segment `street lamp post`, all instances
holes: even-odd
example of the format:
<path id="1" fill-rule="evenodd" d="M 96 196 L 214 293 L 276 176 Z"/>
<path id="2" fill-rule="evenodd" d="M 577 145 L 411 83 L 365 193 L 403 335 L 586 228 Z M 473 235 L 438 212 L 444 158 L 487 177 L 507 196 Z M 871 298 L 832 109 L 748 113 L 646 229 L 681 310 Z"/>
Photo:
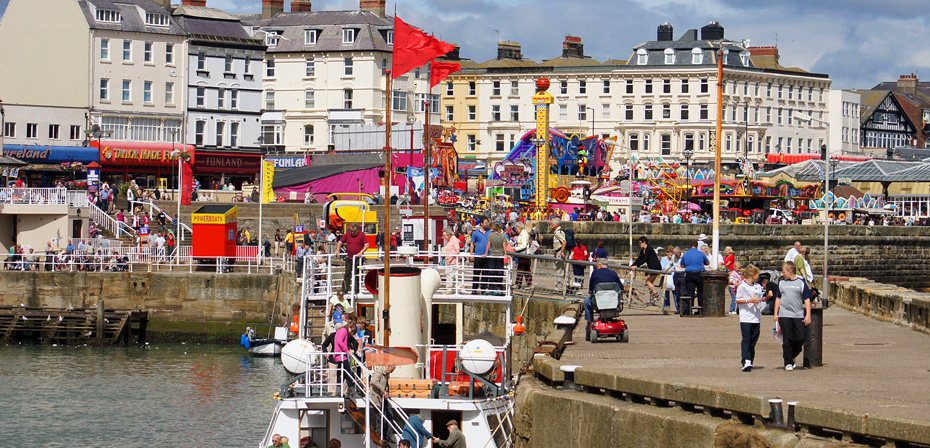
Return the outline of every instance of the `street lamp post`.
<path id="1" fill-rule="evenodd" d="M 691 160 L 694 154 L 694 150 L 691 148 L 685 148 L 683 151 L 683 155 L 686 161 L 687 168 L 686 172 L 687 180 L 687 189 L 688 193 L 687 200 L 689 204 L 689 211 L 690 209 L 691 189 L 690 182 Z"/>
<path id="2" fill-rule="evenodd" d="M 814 122 L 822 124 L 826 127 L 827 133 L 823 149 L 824 153 L 824 161 L 825 179 L 822 198 L 825 210 L 823 211 L 824 233 L 823 273 L 821 299 L 822 303 L 829 298 L 828 261 L 829 223 L 829 217 L 830 207 L 828 204 L 828 197 L 830 193 L 830 174 L 831 162 L 829 147 L 829 122 L 820 119 L 816 119 L 809 115 L 798 113 L 794 113 L 793 118 L 800 122 Z"/>

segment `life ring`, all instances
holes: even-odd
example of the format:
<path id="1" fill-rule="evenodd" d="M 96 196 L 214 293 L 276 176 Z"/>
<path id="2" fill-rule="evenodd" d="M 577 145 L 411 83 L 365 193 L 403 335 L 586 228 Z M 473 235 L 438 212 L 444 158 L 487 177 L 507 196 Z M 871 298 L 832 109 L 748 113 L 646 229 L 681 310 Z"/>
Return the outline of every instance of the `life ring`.
<path id="1" fill-rule="evenodd" d="M 846 219 L 846 215 L 844 213 L 840 213 L 839 217 L 837 218 L 841 221 L 845 221 Z"/>
<path id="2" fill-rule="evenodd" d="M 835 217 L 833 213 L 830 213 L 829 215 L 829 219 L 833 220 Z"/>

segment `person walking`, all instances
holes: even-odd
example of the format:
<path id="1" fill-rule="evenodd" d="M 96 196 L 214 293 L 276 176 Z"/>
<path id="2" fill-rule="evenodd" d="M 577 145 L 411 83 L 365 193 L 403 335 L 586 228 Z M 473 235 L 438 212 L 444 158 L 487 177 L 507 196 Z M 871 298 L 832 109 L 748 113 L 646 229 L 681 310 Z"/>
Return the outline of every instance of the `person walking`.
<path id="1" fill-rule="evenodd" d="M 402 432 L 402 439 L 410 442 L 410 446 L 419 448 L 423 448 L 427 443 L 433 439 L 433 435 L 425 428 L 422 417 L 418 414 L 410 415 Z"/>
<path id="2" fill-rule="evenodd" d="M 675 246 L 673 250 L 672 264 L 674 271 L 673 277 L 676 312 L 679 312 L 679 298 L 683 295 L 685 280 L 685 272 L 684 267 L 680 264 L 682 255 L 681 247 Z"/>
<path id="3" fill-rule="evenodd" d="M 481 216 L 478 228 L 471 234 L 471 251 L 474 270 L 473 281 L 476 293 L 481 293 L 488 287 L 487 282 L 488 271 L 490 268 L 487 256 L 490 222 L 487 218 Z"/>
<path id="4" fill-rule="evenodd" d="M 362 230 L 360 224 L 352 224 L 349 232 L 344 235 L 339 241 L 336 246 L 337 255 L 344 244 L 346 248 L 346 261 L 343 285 L 343 291 L 357 291 L 358 288 L 356 272 L 363 262 L 365 253 L 369 247 L 368 238 Z"/>
<path id="5" fill-rule="evenodd" d="M 662 283 L 664 291 L 664 298 L 662 308 L 663 314 L 669 314 L 670 301 L 674 301 L 676 312 L 678 312 L 678 306 L 677 297 L 674 295 L 676 290 L 674 280 L 675 265 L 674 248 L 669 248 L 665 250 L 665 256 L 661 258 L 661 262 L 662 270 L 667 273 L 663 275 Z"/>
<path id="6" fill-rule="evenodd" d="M 698 249 L 698 241 L 691 242 L 690 248 L 681 258 L 680 265 L 685 269 L 685 284 L 684 295 L 689 296 L 693 299 L 697 299 L 698 306 L 703 309 L 703 272 L 706 266 L 710 264 L 709 260 L 705 253 Z M 688 310 L 682 310 L 685 312 L 691 312 Z"/>
<path id="7" fill-rule="evenodd" d="M 595 260 L 600 258 L 607 259 L 608 257 L 608 253 L 605 247 L 605 244 L 603 240 L 598 241 L 595 249 L 593 253 L 593 257 Z"/>
<path id="8" fill-rule="evenodd" d="M 443 231 L 443 237 L 445 241 L 443 249 L 446 279 L 446 287 L 450 293 L 459 292 L 462 286 L 462 282 L 459 278 L 459 271 L 460 261 L 458 256 L 460 252 L 460 243 L 459 239 L 455 237 L 454 233 L 451 227 L 446 227 Z"/>
<path id="9" fill-rule="evenodd" d="M 446 425 L 449 432 L 448 438 L 444 440 L 434 437 L 432 439 L 434 446 L 442 448 L 467 448 L 465 436 L 458 427 L 456 420 L 450 420 Z"/>
<path id="10" fill-rule="evenodd" d="M 732 271 L 740 268 L 735 268 L 734 265 L 736 258 L 735 254 L 730 246 L 726 246 L 724 250 L 724 265 L 728 270 Z"/>
<path id="11" fill-rule="evenodd" d="M 755 347 L 760 335 L 761 308 L 759 305 L 762 301 L 763 291 L 761 286 L 757 282 L 759 274 L 759 269 L 752 265 L 748 265 L 741 274 L 742 278 L 737 288 L 736 300 L 739 307 L 740 325 L 742 338 L 741 345 L 741 359 L 742 371 L 747 372 L 752 371 L 755 352 Z"/>
<path id="12" fill-rule="evenodd" d="M 516 281 L 515 288 L 521 288 L 525 281 L 527 289 L 532 287 L 532 277 L 530 272 L 531 262 L 529 258 L 523 257 L 517 257 Z M 520 254 L 526 254 L 530 244 L 530 234 L 525 228 L 524 222 L 517 221 L 514 226 L 517 233 L 517 241 L 514 247 L 514 252 Z"/>
<path id="13" fill-rule="evenodd" d="M 294 252 L 294 236 L 293 232 L 290 228 L 285 237 L 285 258 L 288 259 L 291 257 Z"/>
<path id="14" fill-rule="evenodd" d="M 790 372 L 796 368 L 795 359 L 802 349 L 806 336 L 807 327 L 811 322 L 811 292 L 805 281 L 797 276 L 796 267 L 793 262 L 784 262 L 782 272 L 784 277 L 779 283 L 780 297 L 775 297 L 775 305 L 773 318 L 780 328 L 783 335 L 783 341 L 782 345 L 785 370 Z"/>
<path id="15" fill-rule="evenodd" d="M 731 302 L 729 310 L 729 314 L 733 315 L 737 314 L 736 311 L 737 307 L 736 300 L 736 294 L 739 286 L 743 279 L 740 270 L 742 266 L 738 261 L 734 261 L 733 266 L 734 268 L 730 271 L 728 281 L 728 291 L 731 296 Z"/>
<path id="16" fill-rule="evenodd" d="M 642 266 L 644 263 L 648 269 L 659 271 L 662 270 L 662 267 L 655 250 L 649 245 L 647 236 L 641 236 L 638 241 L 641 251 L 637 259 L 631 264 L 631 271 L 635 271 L 637 267 Z M 659 274 L 646 274 L 646 285 L 650 291 L 650 301 L 658 301 L 658 293 L 654 284 Z"/>
<path id="17" fill-rule="evenodd" d="M 586 265 L 573 263 L 572 268 L 574 278 L 569 291 L 570 294 L 574 294 L 583 287 Z M 590 255 L 585 245 L 576 240 L 576 245 L 571 251 L 571 259 L 574 261 L 588 261 Z"/>
<path id="18" fill-rule="evenodd" d="M 492 232 L 488 236 L 487 251 L 485 255 L 488 261 L 487 264 L 489 271 L 485 273 L 485 281 L 488 285 L 490 290 L 489 294 L 496 295 L 503 295 L 504 286 L 503 281 L 505 273 L 504 268 L 505 245 L 507 244 L 507 238 L 504 234 L 500 222 L 493 224 Z"/>
<path id="19" fill-rule="evenodd" d="M 554 257 L 564 259 L 566 258 L 567 237 L 563 229 L 561 229 L 561 218 L 552 218 L 549 225 L 553 235 L 553 241 Z M 560 292 L 564 286 L 568 263 L 556 261 L 556 282 L 555 289 Z"/>

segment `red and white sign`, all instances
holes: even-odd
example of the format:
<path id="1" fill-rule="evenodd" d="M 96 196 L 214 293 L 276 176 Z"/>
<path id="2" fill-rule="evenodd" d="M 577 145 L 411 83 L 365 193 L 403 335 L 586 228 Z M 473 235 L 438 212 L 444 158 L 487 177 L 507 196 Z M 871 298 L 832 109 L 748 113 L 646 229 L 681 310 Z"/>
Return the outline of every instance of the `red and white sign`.
<path id="1" fill-rule="evenodd" d="M 99 162 L 102 165 L 134 166 L 177 167 L 178 152 L 186 152 L 191 155 L 190 163 L 194 162 L 194 145 L 140 142 L 120 142 L 104 140 L 100 142 L 91 142 L 91 146 L 99 149 Z"/>

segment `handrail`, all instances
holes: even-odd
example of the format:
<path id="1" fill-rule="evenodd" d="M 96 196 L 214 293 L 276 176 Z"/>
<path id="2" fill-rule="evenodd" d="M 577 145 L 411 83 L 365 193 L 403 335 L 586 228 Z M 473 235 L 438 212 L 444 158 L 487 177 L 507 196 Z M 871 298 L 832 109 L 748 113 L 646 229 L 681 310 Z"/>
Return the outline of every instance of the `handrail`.
<path id="1" fill-rule="evenodd" d="M 83 206 L 90 209 L 89 217 L 95 222 L 102 225 L 106 229 L 112 233 L 117 238 L 119 238 L 121 233 L 125 233 L 130 236 L 134 237 L 138 236 L 134 229 L 122 222 L 117 220 L 89 201 L 87 201 Z"/>
<path id="2" fill-rule="evenodd" d="M 135 204 L 140 204 L 143 208 L 143 212 L 145 206 L 148 205 L 149 209 L 148 215 L 151 220 L 153 217 L 153 209 L 161 213 L 165 213 L 170 220 L 175 221 L 170 215 L 170 213 L 166 213 L 158 206 L 149 199 L 148 201 L 137 201 L 139 200 L 130 201 L 130 210 L 134 209 Z M 180 216 L 178 216 L 178 223 L 181 230 L 177 236 L 178 241 L 184 241 L 184 230 L 185 230 L 192 235 L 193 231 L 191 227 L 180 221 Z"/>

